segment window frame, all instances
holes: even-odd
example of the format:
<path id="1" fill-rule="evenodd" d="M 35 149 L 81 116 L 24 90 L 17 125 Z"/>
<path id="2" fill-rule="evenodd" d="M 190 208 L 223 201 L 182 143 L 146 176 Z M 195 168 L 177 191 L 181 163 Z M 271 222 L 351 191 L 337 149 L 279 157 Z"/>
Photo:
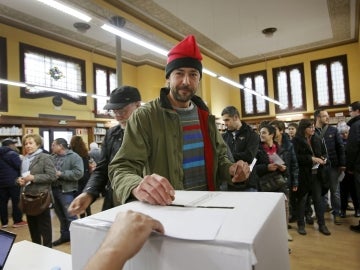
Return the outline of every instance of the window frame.
<path id="1" fill-rule="evenodd" d="M 93 75 L 94 91 L 96 95 L 97 93 L 96 84 L 97 86 L 96 79 L 96 70 L 99 69 L 106 71 L 107 81 L 107 96 L 110 96 L 111 91 L 115 89 L 110 89 L 110 79 L 109 81 L 110 72 L 112 72 L 116 74 L 116 70 L 117 69 L 106 66 L 100 64 L 94 63 L 93 66 Z M 108 114 L 98 114 L 97 101 L 98 100 L 94 99 L 94 114 L 96 118 L 113 118 Z"/>
<path id="2" fill-rule="evenodd" d="M 288 107 L 284 109 L 281 109 L 279 105 L 275 104 L 275 112 L 278 113 L 283 113 L 296 112 L 305 111 L 307 110 L 305 81 L 304 64 L 302 63 L 298 63 L 296 64 L 288 65 L 286 66 L 276 67 L 272 69 L 273 80 L 274 90 L 274 96 L 275 100 L 279 100 L 280 93 L 278 85 L 277 76 L 281 70 L 286 72 L 286 74 L 288 87 L 287 91 Z M 295 69 L 299 69 L 301 76 L 301 86 L 302 100 L 303 106 L 295 109 L 293 106 L 293 101 L 291 97 L 291 89 L 290 72 Z"/>
<path id="3" fill-rule="evenodd" d="M 314 60 L 310 61 L 311 70 L 313 99 L 314 99 L 314 108 L 318 108 L 320 107 L 324 109 L 337 108 L 346 106 L 350 103 L 350 99 L 349 76 L 348 71 L 347 54 L 337 56 Z M 331 63 L 338 61 L 342 64 L 343 70 L 344 84 L 344 88 L 345 102 L 342 104 L 333 104 L 333 91 L 331 81 L 331 67 L 328 73 L 327 80 L 329 90 L 328 94 L 329 98 L 329 106 L 319 105 L 318 98 L 318 94 L 316 76 L 316 69 L 318 65 L 322 64 L 326 65 L 328 72 L 330 67 Z"/>
<path id="4" fill-rule="evenodd" d="M 25 82 L 25 53 L 30 51 L 36 53 L 44 55 L 49 57 L 56 58 L 75 63 L 80 66 L 81 74 L 81 92 L 86 94 L 86 82 L 85 61 L 81 59 L 62 54 L 44 49 L 26 44 L 21 42 L 19 46 L 20 50 L 20 77 L 21 81 Z M 43 91 L 39 93 L 30 93 L 26 87 L 22 87 L 20 93 L 20 98 L 27 98 L 31 99 L 48 97 L 59 96 L 74 103 L 82 105 L 86 105 L 87 101 L 86 96 L 79 96 L 75 97 L 71 95 L 68 95 L 64 93 L 60 93 L 48 91 Z"/>
<path id="5" fill-rule="evenodd" d="M 7 79 L 7 49 L 6 38 L 2 37 L 0 37 L 0 78 Z M 5 84 L 0 84 L 0 112 L 8 112 L 8 86 Z"/>
<path id="6" fill-rule="evenodd" d="M 264 115 L 269 115 L 269 103 L 267 100 L 263 100 L 265 101 L 265 112 L 259 112 L 257 111 L 257 107 L 256 100 L 257 96 L 253 95 L 252 96 L 252 101 L 253 105 L 254 113 L 246 113 L 245 106 L 245 92 L 242 88 L 240 91 L 241 111 L 242 117 L 250 117 Z M 268 90 L 267 71 L 265 70 L 259 70 L 261 71 L 257 71 L 248 73 L 240 74 L 239 77 L 240 84 L 244 86 L 244 80 L 250 76 L 253 83 L 254 86 L 254 79 L 255 77 L 260 75 L 263 77 L 264 81 L 265 91 L 264 95 L 268 96 Z M 256 91 L 256 88 L 252 90 Z M 257 97 L 261 99 L 263 98 L 259 97 Z"/>

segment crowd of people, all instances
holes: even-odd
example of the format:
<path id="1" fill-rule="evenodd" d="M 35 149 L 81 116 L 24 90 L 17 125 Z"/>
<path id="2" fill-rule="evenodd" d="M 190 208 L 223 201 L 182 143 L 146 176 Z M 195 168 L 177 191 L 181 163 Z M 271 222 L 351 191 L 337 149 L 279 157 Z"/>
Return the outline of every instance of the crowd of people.
<path id="1" fill-rule="evenodd" d="M 261 122 L 257 133 L 240 118 L 239 111 L 233 106 L 224 107 L 221 115 L 227 131 L 220 133 L 215 122 L 215 116 L 211 114 L 205 102 L 196 94 L 202 77 L 202 56 L 193 36 L 189 36 L 170 50 L 165 70 L 166 87 L 160 89 L 160 96 L 142 106 L 140 93 L 135 87 L 125 86 L 114 89 L 105 108 L 111 112 L 118 124 L 107 131 L 100 152 L 96 144 L 91 144 L 89 153 L 81 136 L 73 136 L 69 143 L 63 138 L 55 139 L 51 147 L 51 154 L 44 153 L 40 134 L 26 134 L 22 140 L 25 152 L 23 159 L 13 148 L 15 144 L 8 140 L 3 141 L 0 150 L 0 178 L 1 222 L 3 227 L 8 226 L 7 201 L 12 198 L 14 225 L 27 225 L 17 207 L 20 191 L 51 189 L 54 209 L 60 223 L 60 238 L 52 243 L 50 209 L 46 210 L 38 216 L 26 216 L 31 237 L 34 242 L 50 247 L 70 241 L 69 225 L 80 215 L 91 214 L 90 206 L 102 193 L 105 197 L 102 211 L 133 200 L 159 205 L 169 205 L 174 200 L 175 190 L 226 190 L 244 192 L 266 191 L 259 181 L 275 176 L 282 181 L 272 192 L 283 192 L 286 197 L 286 223 L 296 221 L 298 234 L 306 235 L 305 226 L 312 214 L 313 203 L 319 231 L 326 236 L 331 234 L 326 225 L 324 215 L 326 206 L 330 201 L 335 224 L 340 225 L 347 214 L 349 195 L 355 209 L 355 216 L 359 216 L 360 180 L 360 101 L 350 104 L 351 121 L 335 127 L 330 125 L 328 112 L 322 108 L 314 112 L 314 120 L 301 119 L 299 123 L 290 123 L 287 128 L 284 122 L 278 120 Z M 139 243 L 125 258 L 129 258 L 140 248 L 152 229 L 163 233 L 164 229 L 158 222 L 133 213 L 126 213 L 118 218 L 140 219 L 144 231 L 141 235 L 131 234 Z M 109 231 L 119 235 L 126 227 L 120 226 Z M 106 239 L 102 246 L 114 249 L 112 241 Z M 360 224 L 351 226 L 351 231 L 360 232 Z M 252 171 L 249 166 L 255 159 L 256 163 Z M 98 257 L 110 255 L 100 251 Z M 125 243 L 118 243 L 122 248 Z"/>

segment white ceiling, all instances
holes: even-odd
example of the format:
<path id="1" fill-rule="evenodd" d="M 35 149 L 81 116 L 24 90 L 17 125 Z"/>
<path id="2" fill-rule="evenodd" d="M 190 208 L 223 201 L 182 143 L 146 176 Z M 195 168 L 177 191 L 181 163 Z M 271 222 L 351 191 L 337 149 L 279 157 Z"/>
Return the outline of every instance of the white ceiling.
<path id="1" fill-rule="evenodd" d="M 203 53 L 231 68 L 254 62 L 262 61 L 311 50 L 357 41 L 359 33 L 359 19 L 360 7 L 359 0 L 201 0 L 64 0 L 60 1 L 84 12 L 94 19 L 89 23 L 91 27 L 86 33 L 79 33 L 72 25 L 79 20 L 35 0 L 0 0 L 0 22 L 14 26 L 96 52 L 115 57 L 116 48 L 115 37 L 100 28 L 103 23 L 108 21 L 112 16 L 120 15 L 126 18 L 125 30 L 137 35 L 168 50 L 179 40 L 189 34 L 195 35 Z M 161 67 L 165 64 L 165 57 L 151 52 L 123 39 L 121 43 L 122 56 L 124 60 L 136 65 L 147 63 Z M 261 30 L 268 27 L 277 27 L 277 32 L 271 37 L 265 37 Z M 57 48 L 47 48 L 53 51 Z"/>

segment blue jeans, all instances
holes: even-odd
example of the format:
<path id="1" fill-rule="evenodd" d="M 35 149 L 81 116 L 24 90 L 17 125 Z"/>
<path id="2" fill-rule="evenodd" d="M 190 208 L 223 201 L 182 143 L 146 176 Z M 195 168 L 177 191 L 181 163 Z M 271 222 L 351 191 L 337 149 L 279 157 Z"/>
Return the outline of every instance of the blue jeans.
<path id="1" fill-rule="evenodd" d="M 52 189 L 54 200 L 54 209 L 60 223 L 60 238 L 66 240 L 70 240 L 70 233 L 69 229 L 70 225 L 71 222 L 77 219 L 77 216 L 71 216 L 68 212 L 68 208 L 71 203 L 74 199 L 76 194 L 76 191 L 68 192 L 62 192 L 61 188 L 59 187 L 53 187 Z"/>
<path id="2" fill-rule="evenodd" d="M 17 223 L 22 221 L 22 213 L 19 208 L 18 206 L 20 198 L 20 187 L 16 185 L 12 186 L 6 187 L 1 187 L 0 190 L 0 207 L 1 221 L 2 225 L 7 225 L 8 223 L 8 202 L 11 197 L 12 205 L 12 213 L 13 223 Z"/>
<path id="3" fill-rule="evenodd" d="M 336 168 L 330 167 L 328 167 L 324 169 L 324 173 L 325 177 L 327 177 L 329 181 L 329 186 L 330 194 L 331 206 L 333 210 L 333 212 L 332 212 L 334 216 L 339 216 L 340 214 L 341 207 L 340 198 L 340 188 L 338 178 L 340 174 L 340 171 Z M 326 205 L 326 197 L 324 201 L 325 207 Z"/>

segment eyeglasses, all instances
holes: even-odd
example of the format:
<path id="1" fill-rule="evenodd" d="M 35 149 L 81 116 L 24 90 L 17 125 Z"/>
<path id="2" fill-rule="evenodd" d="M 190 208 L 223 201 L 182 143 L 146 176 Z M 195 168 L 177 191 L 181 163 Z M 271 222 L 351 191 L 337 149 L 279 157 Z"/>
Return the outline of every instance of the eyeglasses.
<path id="1" fill-rule="evenodd" d="M 117 109 L 109 111 L 110 115 L 115 116 L 120 116 L 124 115 L 129 112 L 130 108 L 132 107 L 131 105 L 135 103 L 131 103 L 127 105 L 121 109 Z"/>

